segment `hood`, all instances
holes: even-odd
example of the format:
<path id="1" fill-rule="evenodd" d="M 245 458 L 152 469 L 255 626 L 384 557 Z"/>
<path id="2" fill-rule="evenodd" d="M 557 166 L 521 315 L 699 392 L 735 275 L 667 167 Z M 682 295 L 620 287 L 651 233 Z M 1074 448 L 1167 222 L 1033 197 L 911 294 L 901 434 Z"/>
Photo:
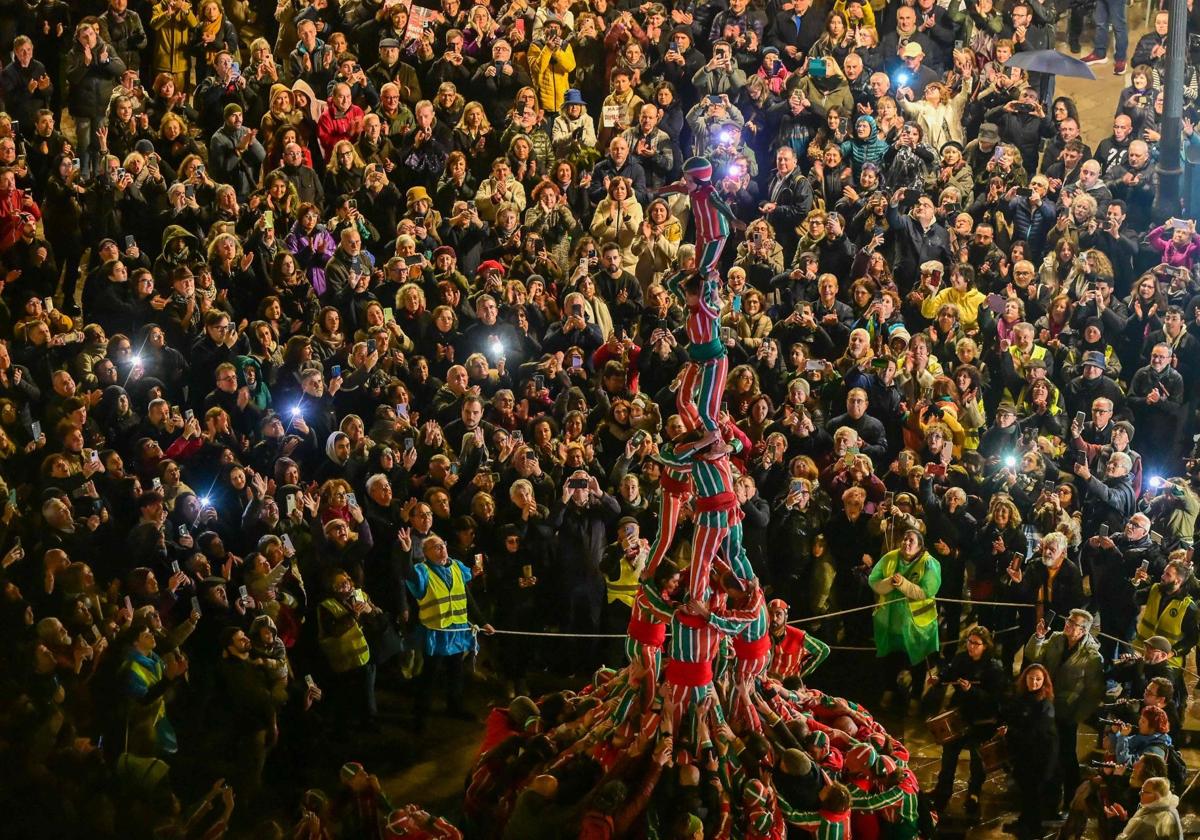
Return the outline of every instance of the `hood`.
<path id="1" fill-rule="evenodd" d="M 878 137 L 878 125 L 872 116 L 868 115 L 861 115 L 855 120 L 855 124 L 862 122 L 866 122 L 870 128 L 870 132 L 866 141 L 858 141 L 861 142 L 870 142 L 874 140 Z M 857 141 L 857 136 L 854 137 Z"/>
<path id="2" fill-rule="evenodd" d="M 325 446 L 325 455 L 334 463 L 339 465 L 344 465 L 344 461 L 338 459 L 336 455 L 336 443 L 339 437 L 346 437 L 345 433 L 338 431 L 333 431 L 327 438 Z"/>
<path id="3" fill-rule="evenodd" d="M 308 109 L 308 115 L 314 123 L 318 121 L 326 106 L 325 102 L 317 97 L 310 85 L 302 79 L 297 79 L 293 84 L 291 88 L 293 96 L 293 104 L 295 107 L 296 101 L 295 95 L 299 92 L 307 96 L 309 102 Z"/>
<path id="4" fill-rule="evenodd" d="M 286 94 L 292 108 L 295 108 L 295 96 L 293 89 L 282 83 L 277 82 L 271 86 L 268 98 L 268 103 L 272 103 L 281 92 Z M 274 112 L 274 108 L 271 108 L 272 112 Z"/>
<path id="5" fill-rule="evenodd" d="M 246 355 L 238 355 L 235 360 L 237 368 L 238 383 L 239 387 L 247 384 L 244 371 L 246 367 L 254 367 L 256 374 L 256 381 L 262 386 L 264 382 L 261 364 L 256 358 Z"/>
<path id="6" fill-rule="evenodd" d="M 124 395 L 128 398 L 128 394 L 123 387 L 116 385 L 110 385 L 104 389 L 101 402 L 96 411 L 97 416 L 106 422 L 111 422 L 117 415 L 117 405 L 119 397 Z M 130 409 L 133 410 L 132 401 L 130 398 Z"/>
<path id="7" fill-rule="evenodd" d="M 198 247 L 199 241 L 196 236 L 185 228 L 179 225 L 173 224 L 167 226 L 162 235 L 161 249 L 165 252 L 171 243 L 181 238 L 186 239 L 189 245 L 194 249 Z"/>
<path id="8" fill-rule="evenodd" d="M 1179 802 L 1178 796 L 1173 793 L 1169 793 L 1150 805 L 1141 806 L 1141 810 L 1149 812 L 1154 812 L 1163 811 L 1176 808 Z"/>

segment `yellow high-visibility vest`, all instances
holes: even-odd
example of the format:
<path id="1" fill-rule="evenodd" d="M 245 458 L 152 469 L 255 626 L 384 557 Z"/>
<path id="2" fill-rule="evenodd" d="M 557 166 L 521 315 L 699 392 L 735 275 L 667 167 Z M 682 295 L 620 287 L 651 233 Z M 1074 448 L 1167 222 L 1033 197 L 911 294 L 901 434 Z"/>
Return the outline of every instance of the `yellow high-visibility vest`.
<path id="1" fill-rule="evenodd" d="M 632 608 L 637 592 L 640 581 L 639 572 L 623 557 L 619 559 L 620 575 L 616 581 L 606 581 L 608 603 L 619 601 Z"/>
<path id="2" fill-rule="evenodd" d="M 328 660 L 331 669 L 336 673 L 343 673 L 368 664 L 370 657 L 370 651 L 365 635 L 356 620 L 348 629 L 339 636 L 327 636 L 322 629 L 319 645 Z M 332 598 L 327 598 L 320 604 L 338 622 L 350 613 L 343 604 Z"/>
<path id="3" fill-rule="evenodd" d="M 431 568 L 427 576 L 426 592 L 418 601 L 420 623 L 428 629 L 440 630 L 468 623 L 465 581 L 458 564 L 451 561 L 449 568 L 451 572 L 451 584 L 449 588 Z"/>
<path id="4" fill-rule="evenodd" d="M 1193 601 L 1192 596 L 1174 597 L 1163 608 L 1161 604 L 1162 594 L 1160 583 L 1151 586 L 1146 604 L 1138 620 L 1135 649 L 1140 651 L 1144 649 L 1146 641 L 1155 634 L 1170 640 L 1173 650 L 1183 636 L 1182 623 Z M 1182 658 L 1177 654 L 1173 654 L 1168 661 L 1174 667 L 1182 667 Z"/>

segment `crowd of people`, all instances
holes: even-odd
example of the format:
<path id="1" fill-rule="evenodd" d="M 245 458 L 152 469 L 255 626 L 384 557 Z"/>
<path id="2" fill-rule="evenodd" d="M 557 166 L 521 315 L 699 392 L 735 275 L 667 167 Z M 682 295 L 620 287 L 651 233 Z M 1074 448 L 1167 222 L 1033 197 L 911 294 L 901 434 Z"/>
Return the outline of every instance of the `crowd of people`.
<path id="1" fill-rule="evenodd" d="M 518 817 L 521 838 L 583 824 L 611 832 L 656 812 L 679 838 L 725 837 L 732 794 L 765 838 L 787 819 L 835 838 L 852 824 L 809 815 L 876 809 L 895 836 L 923 833 L 906 753 L 861 706 L 799 687 L 832 644 L 876 648 L 862 698 L 901 710 L 927 686 L 952 691 L 967 727 L 950 740 L 931 805 L 948 808 L 959 753 L 972 754 L 966 813 L 978 812 L 982 743 L 1007 730 L 1016 763 L 1062 789 L 1021 783 L 1021 837 L 1060 807 L 1132 839 L 1163 829 L 1185 695 L 1178 671 L 1200 635 L 1192 552 L 1200 501 L 1200 272 L 1200 137 L 1195 132 L 1200 28 L 1188 21 L 1182 203 L 1162 208 L 1158 180 L 1169 15 L 1130 47 L 1122 0 L 1058 7 L 1050 0 L 835 0 L 610 3 L 606 0 L 411 5 L 405 0 L 29 0 L 1 19 L 0 248 L 0 578 L 1 790 L 10 829 L 33 836 L 221 836 L 232 826 L 280 837 L 302 789 L 276 809 L 289 781 L 379 731 L 376 679 L 402 696 L 415 734 L 434 713 L 477 720 L 463 688 L 470 672 L 490 672 L 510 705 L 496 709 L 475 789 L 477 813 Z M 716 515 L 680 453 L 696 426 L 677 413 L 693 392 L 718 396 L 695 407 L 729 466 L 734 503 L 718 512 L 743 549 L 719 567 L 713 592 L 771 615 L 770 697 L 744 689 L 733 731 L 699 700 L 687 733 L 645 708 L 661 734 L 600 775 L 565 747 L 657 666 L 649 614 L 675 608 L 716 627 L 686 568 Z M 1074 53 L 1088 21 L 1096 27 L 1089 65 L 1123 75 L 1127 84 L 1095 149 L 1084 142 L 1076 102 L 1054 94 L 1054 77 L 1008 67 L 1010 56 L 1053 47 L 1060 13 Z M 437 836 L 454 829 L 389 805 L 362 765 L 345 765 L 338 793 L 305 792 L 297 836 L 375 836 L 389 821 Z M 1084 779 L 1075 750 L 1078 726 L 1101 717 L 1112 765 Z M 669 807 L 653 791 L 675 739 L 721 772 L 676 760 L 682 785 Z M 774 788 L 765 771 L 729 794 L 726 752 L 794 777 Z M 529 680 L 546 672 L 594 687 L 529 701 Z M 649 784 L 631 798 L 608 785 L 612 774 Z M 689 316 L 708 307 L 713 329 L 700 335 Z"/>

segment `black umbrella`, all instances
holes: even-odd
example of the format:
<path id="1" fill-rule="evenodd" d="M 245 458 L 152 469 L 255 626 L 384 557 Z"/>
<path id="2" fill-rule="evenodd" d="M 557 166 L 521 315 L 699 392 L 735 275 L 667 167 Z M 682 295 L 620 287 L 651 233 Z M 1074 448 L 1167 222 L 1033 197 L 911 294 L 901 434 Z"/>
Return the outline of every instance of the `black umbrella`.
<path id="1" fill-rule="evenodd" d="M 1005 62 L 1005 66 L 1023 69 L 1027 71 L 1058 76 L 1075 77 L 1093 80 L 1096 78 L 1090 67 L 1081 60 L 1054 50 L 1038 50 L 1027 52 L 1018 52 Z"/>

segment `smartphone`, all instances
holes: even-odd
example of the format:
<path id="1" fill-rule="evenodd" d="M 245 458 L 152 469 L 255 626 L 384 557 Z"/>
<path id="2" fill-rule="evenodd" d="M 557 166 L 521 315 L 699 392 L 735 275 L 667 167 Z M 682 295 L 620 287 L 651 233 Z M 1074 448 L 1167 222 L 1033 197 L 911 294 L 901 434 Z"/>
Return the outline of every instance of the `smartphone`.
<path id="1" fill-rule="evenodd" d="M 33 439 L 36 440 L 42 436 L 42 426 L 41 421 L 34 420 L 31 424 L 31 430 Z"/>
<path id="2" fill-rule="evenodd" d="M 308 689 L 311 690 L 316 688 L 315 682 L 311 674 L 306 674 L 304 680 L 305 678 L 305 683 Z"/>
<path id="3" fill-rule="evenodd" d="M 296 494 L 290 494 L 286 497 L 285 502 L 286 514 L 289 516 L 293 514 L 297 508 Z"/>
<path id="4" fill-rule="evenodd" d="M 353 198 L 347 199 L 347 206 L 349 210 L 353 211 L 357 210 L 357 200 Z"/>
<path id="5" fill-rule="evenodd" d="M 1019 187 L 1015 190 L 1015 194 L 1019 197 L 1028 198 L 1032 196 L 1032 190 L 1027 187 Z"/>
<path id="6" fill-rule="evenodd" d="M 820 359 L 810 359 L 806 361 L 805 372 L 824 371 L 825 367 L 825 362 Z"/>
<path id="7" fill-rule="evenodd" d="M 171 561 L 171 570 L 173 575 L 180 573 L 180 567 L 178 561 Z"/>
<path id="8" fill-rule="evenodd" d="M 731 328 L 727 327 L 722 327 L 720 331 L 720 336 L 722 343 L 727 343 L 733 340 L 733 332 Z"/>
<path id="9" fill-rule="evenodd" d="M 52 297 L 48 296 L 42 300 L 43 307 L 48 313 L 54 311 L 54 302 Z"/>
<path id="10" fill-rule="evenodd" d="M 535 391 L 540 393 L 540 392 L 544 387 L 544 376 L 541 374 L 537 374 L 533 376 L 533 383 Z"/>
<path id="11" fill-rule="evenodd" d="M 567 487 L 570 489 L 587 489 L 589 483 L 586 478 L 570 478 L 567 482 Z"/>
<path id="12" fill-rule="evenodd" d="M 192 596 L 191 603 L 192 611 L 197 613 L 201 613 L 200 601 L 198 596 Z"/>
<path id="13" fill-rule="evenodd" d="M 289 535 L 285 533 L 281 536 L 281 541 L 285 549 L 289 553 L 294 553 L 295 551 L 294 546 Z"/>
<path id="14" fill-rule="evenodd" d="M 390 307 L 386 307 L 383 311 L 385 322 L 394 322 L 395 320 L 394 310 Z"/>
<path id="15" fill-rule="evenodd" d="M 367 345 L 367 349 L 369 354 L 373 354 L 377 352 L 377 340 L 373 338 L 368 340 Z"/>
<path id="16" fill-rule="evenodd" d="M 330 378 L 333 379 L 340 378 L 342 369 L 340 365 L 332 365 L 330 373 Z"/>
<path id="17" fill-rule="evenodd" d="M 884 504 L 891 506 L 894 502 L 894 492 L 889 491 L 885 493 Z"/>
<path id="18" fill-rule="evenodd" d="M 72 169 L 78 171 L 81 167 L 81 163 L 80 158 L 77 157 L 72 159 Z"/>
<path id="19" fill-rule="evenodd" d="M 575 317 L 583 317 L 583 308 L 581 304 L 572 304 L 572 315 Z"/>
<path id="20" fill-rule="evenodd" d="M 572 356 L 571 361 L 571 365 L 572 369 L 580 369 L 582 366 L 582 358 L 578 356 Z"/>
<path id="21" fill-rule="evenodd" d="M 131 613 L 133 612 L 133 608 L 132 603 L 130 596 L 126 595 L 123 600 L 124 608 Z"/>
<path id="22" fill-rule="evenodd" d="M 484 564 L 484 556 L 481 552 L 474 555 L 474 564 L 473 569 L 475 574 L 478 574 L 482 573 Z"/>
<path id="23" fill-rule="evenodd" d="M 177 530 L 178 536 L 181 537 L 187 536 L 188 532 L 188 529 L 186 525 L 180 525 Z"/>
<path id="24" fill-rule="evenodd" d="M 737 295 L 732 299 L 731 306 L 733 312 L 740 313 L 743 311 L 742 304 L 742 295 Z"/>
<path id="25" fill-rule="evenodd" d="M 184 410 L 184 417 L 185 421 L 190 421 L 194 419 L 194 410 L 190 409 Z"/>
<path id="26" fill-rule="evenodd" d="M 1074 418 L 1074 422 L 1082 427 L 1086 422 L 1086 413 L 1083 411 L 1076 411 Z"/>
<path id="27" fill-rule="evenodd" d="M 1108 537 L 1110 532 L 1109 525 L 1105 523 L 1098 526 L 1098 537 Z"/>
<path id="28" fill-rule="evenodd" d="M 239 587 L 239 600 L 244 601 L 248 599 L 248 589 L 244 584 Z"/>
<path id="29" fill-rule="evenodd" d="M 522 566 L 522 578 L 529 579 L 533 577 L 532 570 L 532 566 L 528 564 Z"/>
<path id="30" fill-rule="evenodd" d="M 161 490 L 162 486 L 161 480 L 157 477 L 152 479 L 152 488 L 156 490 Z"/>
<path id="31" fill-rule="evenodd" d="M 195 188 L 193 184 L 189 184 L 185 186 L 185 194 L 186 198 L 191 199 L 195 197 Z"/>
<path id="32" fill-rule="evenodd" d="M 523 443 L 523 434 L 521 430 L 514 430 L 510 436 L 513 442 L 518 444 Z"/>
<path id="33" fill-rule="evenodd" d="M 16 489 L 10 489 L 8 495 L 8 504 L 15 507 L 17 504 L 17 493 Z"/>
<path id="34" fill-rule="evenodd" d="M 356 507 L 358 506 L 356 497 L 355 493 L 349 491 L 346 495 L 347 504 L 352 507 Z"/>

